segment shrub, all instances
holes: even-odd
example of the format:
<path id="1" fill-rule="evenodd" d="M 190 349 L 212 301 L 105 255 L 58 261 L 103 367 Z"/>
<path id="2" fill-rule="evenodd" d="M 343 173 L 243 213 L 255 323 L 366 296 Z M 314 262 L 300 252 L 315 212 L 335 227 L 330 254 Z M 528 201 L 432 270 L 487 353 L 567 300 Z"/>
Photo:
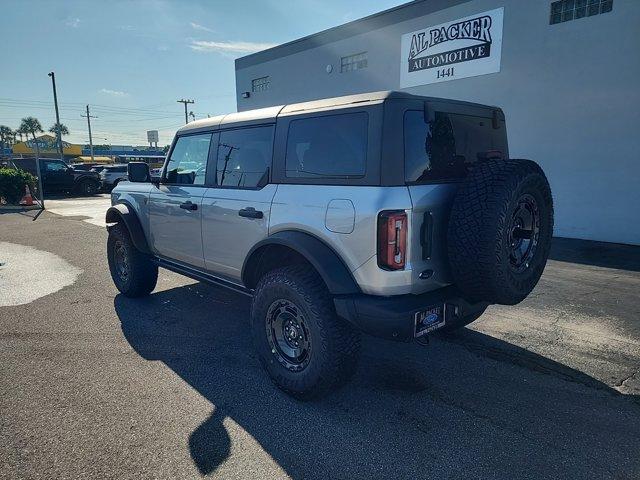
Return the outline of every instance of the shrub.
<path id="1" fill-rule="evenodd" d="M 4 168 L 0 167 L 0 197 L 4 198 L 9 204 L 17 204 L 21 200 L 25 193 L 25 186 L 29 186 L 32 192 L 33 192 L 36 181 L 36 178 L 28 172 L 22 170 L 10 168 Z"/>

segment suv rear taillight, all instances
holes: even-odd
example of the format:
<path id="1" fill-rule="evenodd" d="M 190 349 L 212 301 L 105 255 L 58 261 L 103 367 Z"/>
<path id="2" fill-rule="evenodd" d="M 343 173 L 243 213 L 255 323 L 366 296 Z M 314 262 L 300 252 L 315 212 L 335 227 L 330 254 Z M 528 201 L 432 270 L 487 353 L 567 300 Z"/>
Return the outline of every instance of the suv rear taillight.
<path id="1" fill-rule="evenodd" d="M 404 269 L 406 256 L 407 232 L 407 214 L 403 211 L 382 211 L 378 217 L 378 263 L 381 268 L 395 270 Z"/>

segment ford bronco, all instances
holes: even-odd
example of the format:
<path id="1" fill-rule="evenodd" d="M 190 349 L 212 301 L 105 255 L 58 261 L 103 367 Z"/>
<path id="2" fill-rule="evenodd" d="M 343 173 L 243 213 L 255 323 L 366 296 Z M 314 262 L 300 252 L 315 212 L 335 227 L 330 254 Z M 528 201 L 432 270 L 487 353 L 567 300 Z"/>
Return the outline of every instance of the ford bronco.
<path id="1" fill-rule="evenodd" d="M 191 122 L 177 132 L 159 179 L 152 179 L 146 163 L 129 163 L 128 180 L 119 183 L 112 193 L 112 206 L 105 215 L 109 230 L 107 252 L 112 279 L 121 293 L 132 298 L 147 295 L 156 287 L 158 266 L 251 296 L 250 331 L 260 360 L 277 387 L 302 400 L 319 395 L 344 382 L 354 371 L 362 333 L 399 341 L 422 340 L 435 331 L 451 332 L 477 319 L 490 304 L 516 305 L 536 286 L 547 261 L 553 229 L 553 208 L 550 187 L 542 169 L 534 161 L 509 158 L 505 119 L 501 108 L 464 102 L 416 96 L 399 92 L 382 92 L 335 98 L 235 113 Z"/>

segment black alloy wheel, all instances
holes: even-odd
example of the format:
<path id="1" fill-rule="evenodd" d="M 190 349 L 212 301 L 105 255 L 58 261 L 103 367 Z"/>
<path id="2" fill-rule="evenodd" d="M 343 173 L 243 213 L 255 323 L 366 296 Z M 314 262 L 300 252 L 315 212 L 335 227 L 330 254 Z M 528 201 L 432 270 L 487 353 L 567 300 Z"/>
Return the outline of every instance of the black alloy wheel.
<path id="1" fill-rule="evenodd" d="M 540 227 L 540 217 L 536 200 L 531 194 L 524 194 L 519 199 L 516 207 L 511 217 L 510 225 L 508 229 L 509 259 L 511 267 L 518 273 L 522 272 L 528 268 L 535 254 L 539 239 Z"/>
<path id="2" fill-rule="evenodd" d="M 304 369 L 309 363 L 311 356 L 311 336 L 302 310 L 290 300 L 278 299 L 272 303 L 267 312 L 266 319 L 266 330 L 267 338 L 271 351 L 281 365 L 294 373 Z"/>

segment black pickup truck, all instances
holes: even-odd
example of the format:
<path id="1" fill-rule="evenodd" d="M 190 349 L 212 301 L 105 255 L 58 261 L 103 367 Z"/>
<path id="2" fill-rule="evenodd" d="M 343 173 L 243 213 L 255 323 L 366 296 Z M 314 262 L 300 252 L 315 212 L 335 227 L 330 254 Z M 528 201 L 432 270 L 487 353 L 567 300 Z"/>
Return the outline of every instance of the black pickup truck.
<path id="1" fill-rule="evenodd" d="M 100 179 L 98 173 L 90 171 L 75 169 L 58 159 L 54 159 L 40 158 L 40 169 L 42 177 L 43 188 L 46 193 L 77 193 L 83 195 L 92 195 L 98 192 L 100 187 Z M 37 174 L 35 159 L 14 159 L 13 162 L 17 167 L 27 171 L 36 176 Z"/>

